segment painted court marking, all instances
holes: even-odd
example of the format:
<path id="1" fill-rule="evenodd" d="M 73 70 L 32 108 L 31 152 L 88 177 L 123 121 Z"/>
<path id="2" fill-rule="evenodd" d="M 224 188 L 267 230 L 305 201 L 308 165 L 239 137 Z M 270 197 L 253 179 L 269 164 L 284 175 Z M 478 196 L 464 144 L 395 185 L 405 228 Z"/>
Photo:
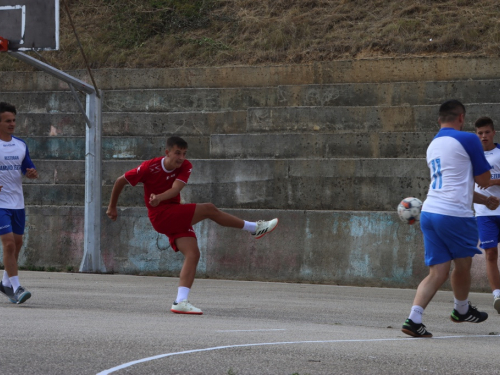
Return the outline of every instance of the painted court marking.
<path id="1" fill-rule="evenodd" d="M 284 331 L 287 329 L 254 329 L 252 330 L 217 330 L 214 332 L 258 332 L 275 331 Z"/>
<path id="2" fill-rule="evenodd" d="M 475 335 L 471 336 L 445 336 L 429 338 L 416 338 L 412 337 L 404 338 L 370 339 L 333 340 L 307 341 L 274 342 L 266 343 L 256 343 L 244 344 L 221 346 L 176 352 L 163 354 L 145 358 L 138 360 L 129 362 L 98 373 L 97 375 L 107 375 L 112 373 L 132 366 L 138 364 L 172 356 L 210 351 L 243 347 L 245 347 L 279 345 L 301 344 L 324 343 L 370 342 L 395 341 L 422 340 L 428 340 L 462 338 L 500 337 L 500 335 Z"/>

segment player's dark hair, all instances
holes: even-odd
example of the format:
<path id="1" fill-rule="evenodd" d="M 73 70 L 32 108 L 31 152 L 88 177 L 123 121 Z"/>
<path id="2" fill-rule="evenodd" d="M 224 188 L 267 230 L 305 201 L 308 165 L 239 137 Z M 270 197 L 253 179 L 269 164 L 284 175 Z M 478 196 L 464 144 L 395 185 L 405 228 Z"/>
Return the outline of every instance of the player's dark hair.
<path id="1" fill-rule="evenodd" d="M 481 117 L 476 120 L 475 125 L 476 128 L 480 128 L 486 126 L 491 126 L 492 130 L 494 130 L 494 126 L 493 121 L 491 118 L 484 116 L 485 117 Z"/>
<path id="2" fill-rule="evenodd" d="M 9 112 L 16 114 L 17 114 L 17 112 L 15 106 L 5 102 L 0 102 L 0 113 Z"/>
<path id="3" fill-rule="evenodd" d="M 465 107 L 460 101 L 453 99 L 454 100 L 449 100 L 445 102 L 440 106 L 439 111 L 439 121 L 442 123 L 446 123 L 454 121 L 459 116 L 466 113 Z"/>
<path id="4" fill-rule="evenodd" d="M 188 144 L 185 140 L 180 137 L 176 136 L 173 136 L 168 138 L 166 143 L 167 145 L 167 149 L 170 150 L 175 146 L 179 147 L 178 148 L 183 150 L 188 148 Z"/>

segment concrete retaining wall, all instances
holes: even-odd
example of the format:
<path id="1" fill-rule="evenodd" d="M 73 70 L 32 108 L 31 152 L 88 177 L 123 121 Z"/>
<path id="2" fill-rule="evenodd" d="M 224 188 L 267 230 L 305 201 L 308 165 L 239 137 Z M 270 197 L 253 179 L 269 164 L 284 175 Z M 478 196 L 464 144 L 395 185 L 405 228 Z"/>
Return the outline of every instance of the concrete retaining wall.
<path id="1" fill-rule="evenodd" d="M 323 283 L 346 285 L 377 286 L 414 288 L 428 272 L 423 261 L 423 246 L 419 228 L 401 223 L 394 212 L 364 212 L 269 210 L 224 210 L 230 213 L 248 220 L 269 219 L 277 216 L 281 221 L 275 231 L 259 240 L 255 240 L 246 232 L 234 229 L 223 228 L 210 221 L 201 222 L 195 226 L 202 255 L 196 277 Z M 103 260 L 107 272 L 138 274 L 156 274 L 177 276 L 182 264 L 183 256 L 171 250 L 166 237 L 155 232 L 151 226 L 145 208 L 126 208 L 119 210 L 119 219 L 114 223 L 102 213 L 102 242 Z M 22 265 L 53 267 L 66 270 L 70 267 L 78 269 L 83 253 L 83 207 L 63 207 L 53 208 L 29 207 L 24 246 L 20 261 Z M 484 255 L 474 257 L 473 278 L 474 291 L 488 290 L 484 267 Z"/>

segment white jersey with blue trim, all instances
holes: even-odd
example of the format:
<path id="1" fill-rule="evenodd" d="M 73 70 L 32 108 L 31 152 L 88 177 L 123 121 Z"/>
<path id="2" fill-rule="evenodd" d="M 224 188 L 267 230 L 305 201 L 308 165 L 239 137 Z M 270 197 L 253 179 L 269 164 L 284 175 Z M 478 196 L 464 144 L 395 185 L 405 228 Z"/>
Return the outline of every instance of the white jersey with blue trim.
<path id="1" fill-rule="evenodd" d="M 0 140 L 0 186 L 2 186 L 0 193 L 0 208 L 11 209 L 24 209 L 24 201 L 22 185 L 22 174 L 26 174 L 26 168 L 36 168 L 30 158 L 28 148 L 24 141 L 13 136 L 10 142 Z"/>
<path id="2" fill-rule="evenodd" d="M 452 128 L 442 128 L 430 144 L 427 150 L 427 163 L 430 170 L 431 180 L 427 197 L 422 207 L 422 211 L 439 214 L 460 217 L 473 217 L 474 213 L 472 209 L 474 188 L 474 177 L 482 174 L 492 169 L 485 157 L 481 142 L 475 134 L 459 131 Z"/>
<path id="3" fill-rule="evenodd" d="M 500 146 L 496 144 L 494 149 L 488 151 L 484 151 L 484 154 L 487 160 L 492 167 L 491 172 L 491 179 L 496 180 L 500 179 Z M 474 204 L 474 209 L 476 213 L 476 216 L 500 216 L 500 207 L 495 210 L 490 210 L 484 205 L 478 204 Z M 495 185 L 490 187 L 486 189 L 480 189 L 476 183 L 475 187 L 475 191 L 483 195 L 488 196 L 495 196 L 500 198 L 500 185 Z"/>

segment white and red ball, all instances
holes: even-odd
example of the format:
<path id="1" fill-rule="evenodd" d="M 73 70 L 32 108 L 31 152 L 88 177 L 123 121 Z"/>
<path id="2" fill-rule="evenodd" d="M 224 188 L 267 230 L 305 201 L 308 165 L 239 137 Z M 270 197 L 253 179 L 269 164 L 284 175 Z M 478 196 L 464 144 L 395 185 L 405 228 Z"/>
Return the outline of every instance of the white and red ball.
<path id="1" fill-rule="evenodd" d="M 398 206 L 397 211 L 400 219 L 404 222 L 411 225 L 420 219 L 420 215 L 421 211 L 422 203 L 418 198 L 410 197 L 406 197 L 408 198 L 403 199 Z"/>

